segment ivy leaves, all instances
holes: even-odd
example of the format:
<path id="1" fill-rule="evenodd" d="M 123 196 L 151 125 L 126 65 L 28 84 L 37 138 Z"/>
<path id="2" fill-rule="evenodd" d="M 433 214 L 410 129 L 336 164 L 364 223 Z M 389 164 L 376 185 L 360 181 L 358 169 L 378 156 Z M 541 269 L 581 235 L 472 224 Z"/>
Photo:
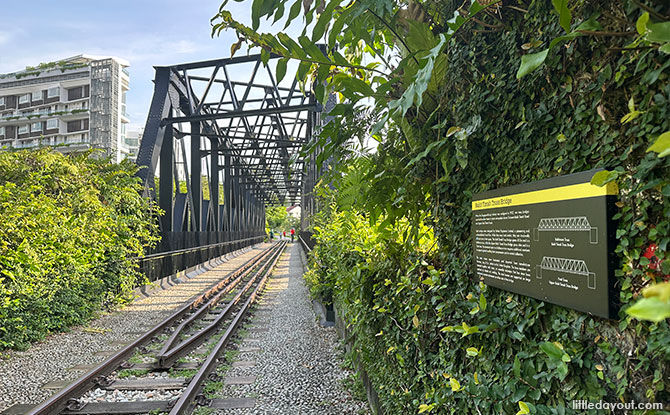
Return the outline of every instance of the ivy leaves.
<path id="1" fill-rule="evenodd" d="M 596 21 L 596 16 L 593 16 L 580 24 L 575 30 L 568 32 L 570 26 L 567 25 L 568 29 L 566 29 L 567 34 L 556 38 L 550 42 L 549 47 L 539 52 L 524 55 L 522 57 L 520 66 L 517 72 L 516 78 L 520 79 L 532 72 L 542 65 L 545 61 L 550 51 L 564 42 L 572 40 L 583 35 L 583 31 L 593 31 L 601 29 L 603 27 Z M 563 0 L 552 0 L 555 7 Z M 565 10 L 569 12 L 566 6 Z M 562 9 L 564 6 L 559 5 Z"/>
<path id="2" fill-rule="evenodd" d="M 567 365 L 571 360 L 570 356 L 564 352 L 563 347 L 560 343 L 554 342 L 542 342 L 539 346 L 542 351 L 547 355 L 547 363 L 550 368 L 556 368 L 560 380 L 562 381 L 568 375 L 568 367 Z"/>

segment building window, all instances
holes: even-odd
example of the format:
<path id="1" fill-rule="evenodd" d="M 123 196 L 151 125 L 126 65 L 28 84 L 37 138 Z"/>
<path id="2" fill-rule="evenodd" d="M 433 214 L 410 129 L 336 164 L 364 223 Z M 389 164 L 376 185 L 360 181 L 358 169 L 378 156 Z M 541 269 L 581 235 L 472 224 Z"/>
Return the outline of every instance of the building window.
<path id="1" fill-rule="evenodd" d="M 43 95 L 42 92 L 43 91 L 37 91 L 32 93 L 32 101 L 37 101 L 42 100 Z"/>
<path id="2" fill-rule="evenodd" d="M 29 129 L 28 125 L 22 125 L 18 127 L 18 134 L 25 134 L 29 133 Z"/>
<path id="3" fill-rule="evenodd" d="M 5 105 L 5 97 L 0 97 L 0 105 Z"/>
<path id="4" fill-rule="evenodd" d="M 48 122 L 47 123 L 46 127 L 48 130 L 52 129 L 56 129 L 59 127 L 59 123 L 58 119 L 50 119 L 46 121 Z"/>
<path id="5" fill-rule="evenodd" d="M 31 98 L 31 95 L 29 94 L 19 95 L 19 104 L 29 103 Z"/>
<path id="6" fill-rule="evenodd" d="M 5 127 L 3 126 L 4 127 L 0 127 L 0 136 L 4 136 L 5 134 Z"/>
<path id="7" fill-rule="evenodd" d="M 32 123 L 31 127 L 31 131 L 33 132 L 42 131 L 42 123 L 40 122 L 34 122 L 36 123 Z"/>
<path id="8" fill-rule="evenodd" d="M 59 97 L 60 94 L 59 87 L 52 87 L 54 88 L 49 88 L 48 91 L 47 97 L 50 98 Z"/>

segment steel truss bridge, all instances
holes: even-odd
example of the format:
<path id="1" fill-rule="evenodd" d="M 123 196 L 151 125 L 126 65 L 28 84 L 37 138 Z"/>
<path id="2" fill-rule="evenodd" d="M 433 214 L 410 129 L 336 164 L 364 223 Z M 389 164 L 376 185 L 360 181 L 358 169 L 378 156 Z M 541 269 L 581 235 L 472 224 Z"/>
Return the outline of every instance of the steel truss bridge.
<path id="1" fill-rule="evenodd" d="M 545 256 L 537 267 L 537 278 L 542 278 L 542 271 L 553 271 L 561 273 L 565 273 L 583 276 L 587 278 L 587 284 L 589 289 L 596 289 L 595 273 L 589 271 L 585 261 L 576 259 L 549 257 Z"/>
<path id="2" fill-rule="evenodd" d="M 312 189 L 318 178 L 314 154 L 303 160 L 299 150 L 312 139 L 315 130 L 321 123 L 321 106 L 309 91 L 303 92 L 295 78 L 287 85 L 277 83 L 274 73 L 277 57 L 273 55 L 266 66 L 259 54 L 155 68 L 155 89 L 137 160 L 145 196 L 155 198 L 164 213 L 160 218 L 161 245 L 142 261 L 143 271 L 152 278 L 173 274 L 231 251 L 261 241 L 265 234 L 265 207 L 271 205 L 301 204 L 303 214 L 313 209 Z"/>
<path id="3" fill-rule="evenodd" d="M 585 216 L 580 216 L 578 217 L 543 218 L 539 221 L 538 230 L 543 231 L 591 231 L 591 226 L 588 220 Z"/>
<path id="4" fill-rule="evenodd" d="M 589 232 L 590 244 L 598 244 L 598 228 L 591 226 L 586 216 L 577 216 L 575 217 L 565 217 L 543 218 L 539 220 L 538 227 L 533 229 L 534 240 L 539 242 L 540 236 L 540 232 Z"/>

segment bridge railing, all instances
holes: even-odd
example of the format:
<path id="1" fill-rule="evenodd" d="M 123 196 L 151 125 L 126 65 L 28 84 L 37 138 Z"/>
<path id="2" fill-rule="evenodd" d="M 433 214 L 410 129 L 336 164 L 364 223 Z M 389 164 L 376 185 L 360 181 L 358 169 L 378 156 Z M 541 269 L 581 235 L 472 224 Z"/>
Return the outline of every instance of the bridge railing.
<path id="1" fill-rule="evenodd" d="M 173 275 L 240 249 L 263 242 L 265 235 L 261 234 L 239 238 L 239 235 L 231 235 L 227 232 L 171 232 L 163 236 L 161 243 L 154 252 L 137 259 L 140 272 L 144 274 L 150 282 Z M 240 239 L 232 239 L 236 236 Z"/>

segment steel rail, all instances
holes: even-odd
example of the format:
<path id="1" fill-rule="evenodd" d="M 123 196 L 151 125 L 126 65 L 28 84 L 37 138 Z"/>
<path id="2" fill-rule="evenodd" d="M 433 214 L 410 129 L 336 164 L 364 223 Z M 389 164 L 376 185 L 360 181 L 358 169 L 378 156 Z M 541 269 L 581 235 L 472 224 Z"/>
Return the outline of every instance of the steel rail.
<path id="1" fill-rule="evenodd" d="M 180 324 L 158 353 L 158 357 L 164 354 L 177 342 L 179 336 L 187 326 L 200 317 L 216 305 L 222 297 L 235 287 L 238 283 L 256 267 L 259 262 L 263 261 L 266 257 L 272 253 L 272 248 L 260 253 L 217 284 L 215 288 L 217 288 L 216 293 L 204 306 L 198 308 L 197 311 Z M 232 278 L 236 280 L 231 282 Z"/>
<path id="2" fill-rule="evenodd" d="M 233 334 L 248 311 L 258 294 L 264 287 L 269 276 L 273 271 L 287 243 L 283 240 L 280 244 L 279 254 L 275 257 L 271 265 L 264 275 L 256 288 L 239 311 L 224 334 L 210 353 L 205 361 L 201 366 L 196 375 L 192 378 L 187 387 L 182 394 L 169 413 L 169 415 L 183 415 L 191 412 L 197 404 L 196 398 L 200 392 L 202 385 L 217 364 L 218 357 L 223 351 Z"/>
<path id="3" fill-rule="evenodd" d="M 282 248 L 278 246 L 271 253 L 267 262 L 257 271 L 255 275 L 226 306 L 224 310 L 208 325 L 170 349 L 157 354 L 157 368 L 164 369 L 171 367 L 180 357 L 192 350 L 204 342 L 209 334 L 215 331 L 224 320 L 232 311 L 234 306 L 239 302 L 242 297 L 258 279 L 259 276 L 268 269 L 268 265 L 281 253 Z M 235 281 L 238 283 L 244 278 L 241 276 Z"/>
<path id="4" fill-rule="evenodd" d="M 149 330 L 144 334 L 117 352 L 88 372 L 70 384 L 28 411 L 25 415 L 54 415 L 58 414 L 64 410 L 70 400 L 81 395 L 88 390 L 95 386 L 101 378 L 116 370 L 123 362 L 132 356 L 137 348 L 147 343 L 155 336 L 204 302 L 211 294 L 212 288 L 206 292 L 182 307 Z M 271 250 L 275 248 L 274 245 L 266 250 Z"/>

